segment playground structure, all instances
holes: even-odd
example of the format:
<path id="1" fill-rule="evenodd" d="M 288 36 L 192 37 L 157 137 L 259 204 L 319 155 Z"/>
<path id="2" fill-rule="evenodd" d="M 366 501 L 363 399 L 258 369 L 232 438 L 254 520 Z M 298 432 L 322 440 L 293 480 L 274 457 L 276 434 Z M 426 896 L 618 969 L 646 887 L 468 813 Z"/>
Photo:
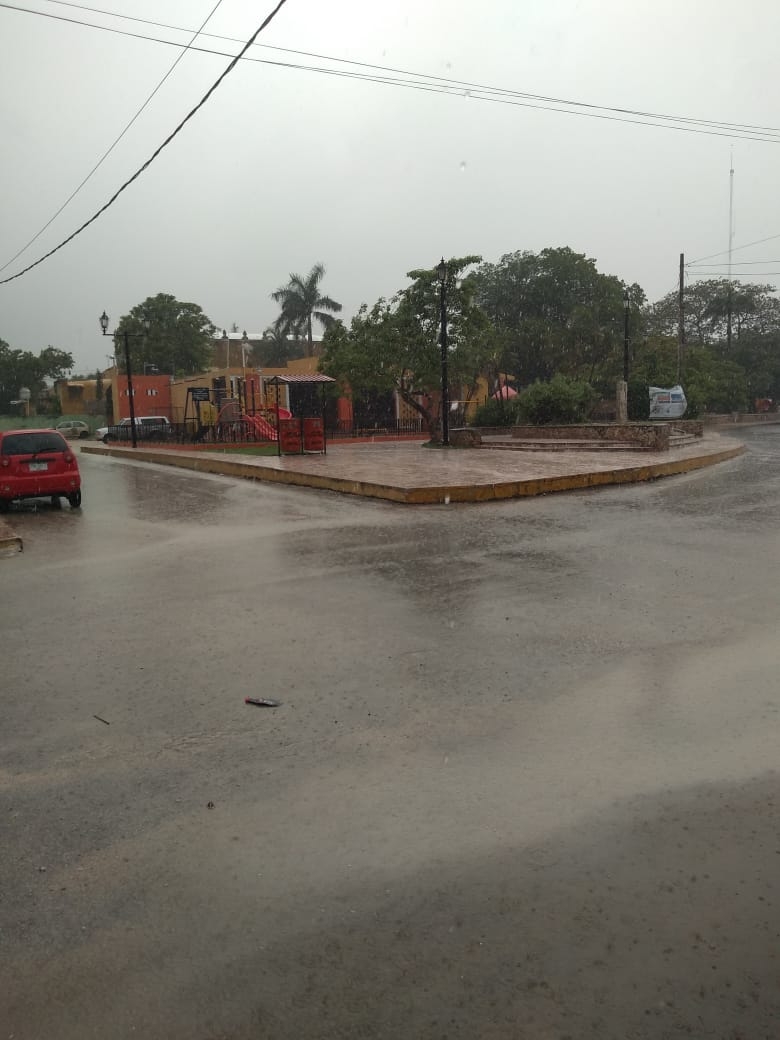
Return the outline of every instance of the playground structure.
<path id="1" fill-rule="evenodd" d="M 278 431 L 280 419 L 284 420 L 292 418 L 292 413 L 288 410 L 277 405 L 261 409 L 252 414 L 242 411 L 238 402 L 233 399 L 229 399 L 224 403 L 217 416 L 216 424 L 218 440 L 241 439 L 236 437 L 222 436 L 223 433 L 237 433 L 235 429 L 224 430 L 223 427 L 235 427 L 236 423 L 244 424 L 245 428 L 254 433 L 258 442 L 277 442 L 279 436 Z"/>
<path id="2" fill-rule="evenodd" d="M 325 423 L 325 388 L 335 380 L 320 373 L 306 375 L 273 376 L 266 381 L 266 387 L 274 387 L 275 402 L 269 405 L 265 390 L 258 395 L 254 377 L 239 381 L 236 394 L 228 396 L 228 388 L 223 380 L 215 381 L 215 385 L 188 387 L 183 423 L 172 425 L 171 436 L 182 443 L 206 444 L 210 443 L 237 444 L 276 443 L 278 455 L 326 452 Z M 287 400 L 297 411 L 297 415 L 280 404 L 280 387 L 285 387 Z M 251 389 L 251 408 L 248 402 Z"/>

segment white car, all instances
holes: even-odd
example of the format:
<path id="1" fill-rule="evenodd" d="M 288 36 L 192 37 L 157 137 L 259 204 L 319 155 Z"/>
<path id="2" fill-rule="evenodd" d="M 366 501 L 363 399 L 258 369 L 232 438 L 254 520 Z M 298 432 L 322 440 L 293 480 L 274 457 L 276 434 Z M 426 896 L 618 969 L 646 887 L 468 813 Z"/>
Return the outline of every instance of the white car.
<path id="1" fill-rule="evenodd" d="M 86 439 L 89 435 L 89 426 L 82 421 L 76 420 L 64 420 L 57 424 L 55 429 L 65 437 L 71 439 Z"/>
<path id="2" fill-rule="evenodd" d="M 165 438 L 171 430 L 171 424 L 166 416 L 145 416 L 135 418 L 137 439 L 155 440 Z M 112 441 L 123 441 L 131 439 L 131 421 L 128 417 L 121 420 L 119 424 L 112 426 L 99 428 L 95 432 L 95 439 L 107 444 Z"/>

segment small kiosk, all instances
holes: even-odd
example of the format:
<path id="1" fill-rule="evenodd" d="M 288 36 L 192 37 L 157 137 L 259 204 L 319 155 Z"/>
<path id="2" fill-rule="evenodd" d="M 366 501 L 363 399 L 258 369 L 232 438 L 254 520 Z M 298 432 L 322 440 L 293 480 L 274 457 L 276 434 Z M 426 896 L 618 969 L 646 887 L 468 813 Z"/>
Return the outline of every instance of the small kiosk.
<path id="1" fill-rule="evenodd" d="M 283 386 L 287 388 L 288 405 L 291 412 L 297 413 L 291 418 L 278 418 L 278 431 L 277 446 L 279 455 L 288 454 L 326 453 L 325 416 L 325 389 L 336 382 L 333 378 L 321 373 L 305 374 L 276 375 L 265 380 L 265 388 L 274 387 L 276 412 L 279 417 L 279 389 Z"/>

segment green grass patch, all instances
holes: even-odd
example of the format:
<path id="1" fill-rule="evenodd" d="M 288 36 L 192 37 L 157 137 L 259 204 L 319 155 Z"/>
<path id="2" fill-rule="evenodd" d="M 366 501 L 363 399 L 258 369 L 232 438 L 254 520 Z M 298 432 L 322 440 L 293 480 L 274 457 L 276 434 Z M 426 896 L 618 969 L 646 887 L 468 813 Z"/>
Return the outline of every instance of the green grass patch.
<path id="1" fill-rule="evenodd" d="M 214 450 L 227 452 L 233 454 L 238 454 L 260 456 L 274 456 L 278 454 L 278 450 L 276 444 L 267 444 L 269 445 L 246 446 L 215 445 L 209 447 L 209 450 Z"/>

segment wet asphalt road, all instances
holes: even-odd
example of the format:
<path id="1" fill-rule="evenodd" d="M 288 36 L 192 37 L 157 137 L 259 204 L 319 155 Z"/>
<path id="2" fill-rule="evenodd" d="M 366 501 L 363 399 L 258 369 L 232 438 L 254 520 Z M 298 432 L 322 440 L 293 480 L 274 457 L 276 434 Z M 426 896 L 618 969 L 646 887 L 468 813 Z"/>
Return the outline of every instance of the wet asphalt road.
<path id="1" fill-rule="evenodd" d="M 354 1038 L 589 1040 L 684 1037 L 763 1040 L 780 1034 L 778 579 L 780 495 L 780 426 L 742 432 L 749 454 L 714 469 L 649 485 L 486 505 L 410 508 L 83 456 L 84 510 L 15 511 L 11 521 L 25 539 L 25 554 L 0 561 L 3 717 L 0 770 L 0 1040 Z M 246 695 L 279 697 L 276 710 L 245 706 Z"/>

